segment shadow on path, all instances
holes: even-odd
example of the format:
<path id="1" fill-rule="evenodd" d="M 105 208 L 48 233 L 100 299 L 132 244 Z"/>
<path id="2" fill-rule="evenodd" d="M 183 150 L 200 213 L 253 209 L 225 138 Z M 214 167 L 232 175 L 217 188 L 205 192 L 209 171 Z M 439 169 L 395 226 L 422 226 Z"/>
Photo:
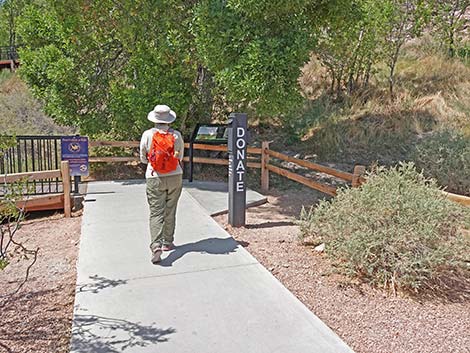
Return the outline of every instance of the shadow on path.
<path id="1" fill-rule="evenodd" d="M 71 346 L 71 351 L 75 353 L 115 353 L 127 351 L 134 352 L 136 347 L 145 347 L 169 341 L 167 336 L 176 332 L 174 328 L 162 329 L 156 327 L 155 323 L 148 325 L 144 325 L 124 320 L 92 315 L 75 315 L 73 323 Z"/>
<path id="2" fill-rule="evenodd" d="M 119 181 L 115 181 L 115 182 L 120 184 L 124 186 L 141 185 L 147 184 L 145 179 L 131 179 L 129 180 Z"/>
<path id="3" fill-rule="evenodd" d="M 194 252 L 195 253 L 203 253 L 215 255 L 226 255 L 235 252 L 239 244 L 231 237 L 229 238 L 210 238 L 201 240 L 193 243 L 189 243 L 178 246 L 165 258 L 159 263 L 160 266 L 167 267 L 171 267 L 173 263 L 188 253 Z"/>
<path id="4" fill-rule="evenodd" d="M 78 292 L 90 292 L 96 294 L 102 290 L 108 288 L 114 288 L 118 286 L 127 284 L 128 280 L 115 280 L 96 275 L 92 275 L 94 276 L 89 276 L 89 279 L 93 281 L 92 283 L 77 284 L 77 288 Z"/>

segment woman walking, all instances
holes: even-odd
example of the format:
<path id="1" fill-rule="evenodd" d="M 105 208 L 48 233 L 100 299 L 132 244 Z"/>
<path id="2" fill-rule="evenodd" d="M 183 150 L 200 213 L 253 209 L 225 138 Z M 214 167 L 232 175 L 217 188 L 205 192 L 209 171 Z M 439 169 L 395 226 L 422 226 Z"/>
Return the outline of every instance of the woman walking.
<path id="1" fill-rule="evenodd" d="M 152 254 L 151 260 L 154 265 L 161 261 L 162 252 L 173 249 L 177 205 L 182 189 L 182 179 L 183 171 L 181 166 L 184 154 L 184 142 L 180 132 L 171 128 L 170 124 L 176 120 L 176 113 L 165 105 L 157 105 L 148 115 L 148 120 L 155 123 L 154 127 L 143 133 L 140 144 L 140 160 L 147 165 L 146 174 L 146 192 L 151 216 L 149 220 L 151 239 L 150 247 Z"/>

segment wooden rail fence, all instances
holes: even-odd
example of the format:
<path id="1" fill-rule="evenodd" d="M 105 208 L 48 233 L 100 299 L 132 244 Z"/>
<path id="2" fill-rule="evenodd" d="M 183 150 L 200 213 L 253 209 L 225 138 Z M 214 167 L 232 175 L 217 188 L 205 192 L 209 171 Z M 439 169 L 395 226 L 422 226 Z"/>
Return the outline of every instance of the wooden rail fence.
<path id="1" fill-rule="evenodd" d="M 37 211 L 46 210 L 63 209 L 66 217 L 71 217 L 71 188 L 69 162 L 67 161 L 61 161 L 60 169 L 54 170 L 29 172 L 10 174 L 0 176 L 0 182 L 6 184 L 24 181 L 37 181 L 46 179 L 59 178 L 62 180 L 63 190 L 63 194 L 32 197 L 30 197 L 16 203 L 19 208 L 24 207 L 25 211 Z"/>
<path id="2" fill-rule="evenodd" d="M 320 182 L 311 178 L 294 172 L 276 165 L 271 161 L 274 159 L 293 164 L 311 171 L 319 172 L 344 181 L 357 188 L 364 182 L 365 167 L 360 165 L 355 166 L 353 173 L 343 171 L 283 154 L 269 148 L 269 142 L 263 142 L 261 148 L 248 147 L 248 167 L 261 169 L 261 190 L 266 193 L 269 189 L 270 179 L 270 172 L 277 174 L 334 197 L 337 192 L 337 188 L 328 184 Z M 54 170 L 19 173 L 0 176 L 0 183 L 12 183 L 20 181 L 35 181 L 54 178 L 61 178 L 63 187 L 63 193 L 58 195 L 49 195 L 29 198 L 19 203 L 19 207 L 24 207 L 28 211 L 63 209 L 66 217 L 71 217 L 71 190 L 69 165 L 68 161 L 61 161 L 60 169 Z M 139 148 L 139 141 L 90 141 L 90 148 L 105 147 Z M 90 157 L 89 163 L 120 163 L 141 161 L 139 157 L 135 156 L 122 156 Z M 229 161 L 225 158 L 193 157 L 194 163 L 218 165 L 228 165 Z M 227 145 L 194 144 L 193 148 L 197 150 L 227 152 Z M 449 199 L 466 206 L 470 207 L 470 197 L 443 192 Z M 185 156 L 183 162 L 189 162 L 189 157 Z M 189 144 L 185 143 L 185 149 L 189 148 Z"/>
<path id="3" fill-rule="evenodd" d="M 450 193 L 443 191 L 444 195 L 451 200 L 457 203 L 461 204 L 465 206 L 470 207 L 470 197 L 465 196 L 456 194 Z"/>
<path id="4" fill-rule="evenodd" d="M 251 147 L 247 148 L 248 156 L 248 167 L 253 168 L 261 169 L 261 189 L 264 193 L 269 190 L 269 176 L 270 172 L 280 175 L 332 196 L 336 195 L 336 187 L 320 182 L 270 163 L 271 159 L 278 159 L 282 161 L 289 162 L 310 170 L 323 173 L 333 177 L 338 178 L 350 183 L 354 186 L 360 186 L 365 168 L 361 166 L 356 167 L 354 173 L 349 173 L 318 164 L 296 158 L 271 150 L 268 142 L 263 142 L 261 148 Z M 90 147 L 118 147 L 139 148 L 139 141 L 90 141 Z M 139 157 L 135 156 L 127 157 L 116 157 L 89 157 L 90 163 L 105 162 L 128 162 L 139 161 Z M 218 165 L 228 165 L 229 162 L 227 158 L 219 158 L 193 157 L 194 163 Z M 194 144 L 193 149 L 198 150 L 222 152 L 227 152 L 227 145 Z M 185 156 L 183 162 L 189 162 L 189 157 Z M 185 143 L 185 148 L 189 148 L 189 143 Z"/>
<path id="5" fill-rule="evenodd" d="M 270 149 L 269 142 L 263 142 L 261 148 L 252 147 L 248 149 L 248 167 L 261 169 L 261 191 L 266 193 L 269 189 L 270 172 L 277 174 L 305 185 L 311 188 L 332 196 L 336 196 L 337 188 L 328 184 L 319 182 L 311 178 L 299 174 L 287 169 L 277 166 L 269 162 L 273 159 L 275 159 L 294 164 L 312 171 L 323 173 L 342 180 L 348 183 L 353 187 L 358 187 L 365 182 L 364 176 L 366 169 L 363 165 L 355 165 L 353 173 L 351 173 L 339 170 L 319 164 L 289 156 Z M 118 147 L 139 148 L 139 141 L 90 141 L 90 147 Z M 136 156 L 130 157 L 90 157 L 89 161 L 92 163 L 103 162 L 129 162 L 141 160 Z M 218 165 L 228 165 L 228 159 L 200 157 L 193 157 L 194 163 Z M 194 144 L 193 147 L 197 150 L 227 152 L 227 145 Z M 443 192 L 449 199 L 466 206 L 470 207 L 470 197 L 444 192 Z M 189 162 L 189 157 L 185 156 L 183 162 Z M 189 148 L 189 143 L 185 143 L 185 149 Z"/>

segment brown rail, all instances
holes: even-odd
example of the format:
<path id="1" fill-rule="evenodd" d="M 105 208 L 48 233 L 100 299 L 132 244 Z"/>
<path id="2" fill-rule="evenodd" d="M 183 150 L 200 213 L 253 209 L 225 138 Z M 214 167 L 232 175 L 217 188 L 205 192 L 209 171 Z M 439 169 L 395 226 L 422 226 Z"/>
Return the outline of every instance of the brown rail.
<path id="1" fill-rule="evenodd" d="M 285 177 L 303 184 L 309 187 L 317 190 L 332 196 L 336 196 L 336 188 L 334 187 L 317 182 L 311 179 L 297 174 L 282 168 L 277 167 L 272 165 L 268 165 L 267 168 L 268 170 Z"/>
<path id="2" fill-rule="evenodd" d="M 132 148 L 139 147 L 140 142 L 138 141 L 90 141 L 89 144 L 90 147 L 127 147 Z"/>
<path id="3" fill-rule="evenodd" d="M 317 171 L 334 176 L 349 182 L 353 182 L 354 175 L 350 173 L 341 171 L 328 167 L 300 159 L 289 156 L 272 150 L 268 150 L 268 154 L 273 157 L 289 162 L 296 164 L 311 170 Z"/>
<path id="4" fill-rule="evenodd" d="M 443 194 L 449 199 L 455 202 L 465 206 L 470 207 L 470 197 L 465 196 L 451 193 L 443 191 Z"/>

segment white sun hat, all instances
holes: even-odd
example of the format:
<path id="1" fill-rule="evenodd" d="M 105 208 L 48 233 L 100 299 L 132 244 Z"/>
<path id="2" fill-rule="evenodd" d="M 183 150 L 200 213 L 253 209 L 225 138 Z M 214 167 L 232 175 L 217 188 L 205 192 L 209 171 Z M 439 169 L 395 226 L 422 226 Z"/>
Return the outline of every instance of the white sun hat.
<path id="1" fill-rule="evenodd" d="M 176 117 L 176 113 L 172 110 L 166 105 L 156 105 L 154 109 L 150 112 L 149 113 L 147 117 L 151 122 L 169 124 L 175 121 Z"/>

